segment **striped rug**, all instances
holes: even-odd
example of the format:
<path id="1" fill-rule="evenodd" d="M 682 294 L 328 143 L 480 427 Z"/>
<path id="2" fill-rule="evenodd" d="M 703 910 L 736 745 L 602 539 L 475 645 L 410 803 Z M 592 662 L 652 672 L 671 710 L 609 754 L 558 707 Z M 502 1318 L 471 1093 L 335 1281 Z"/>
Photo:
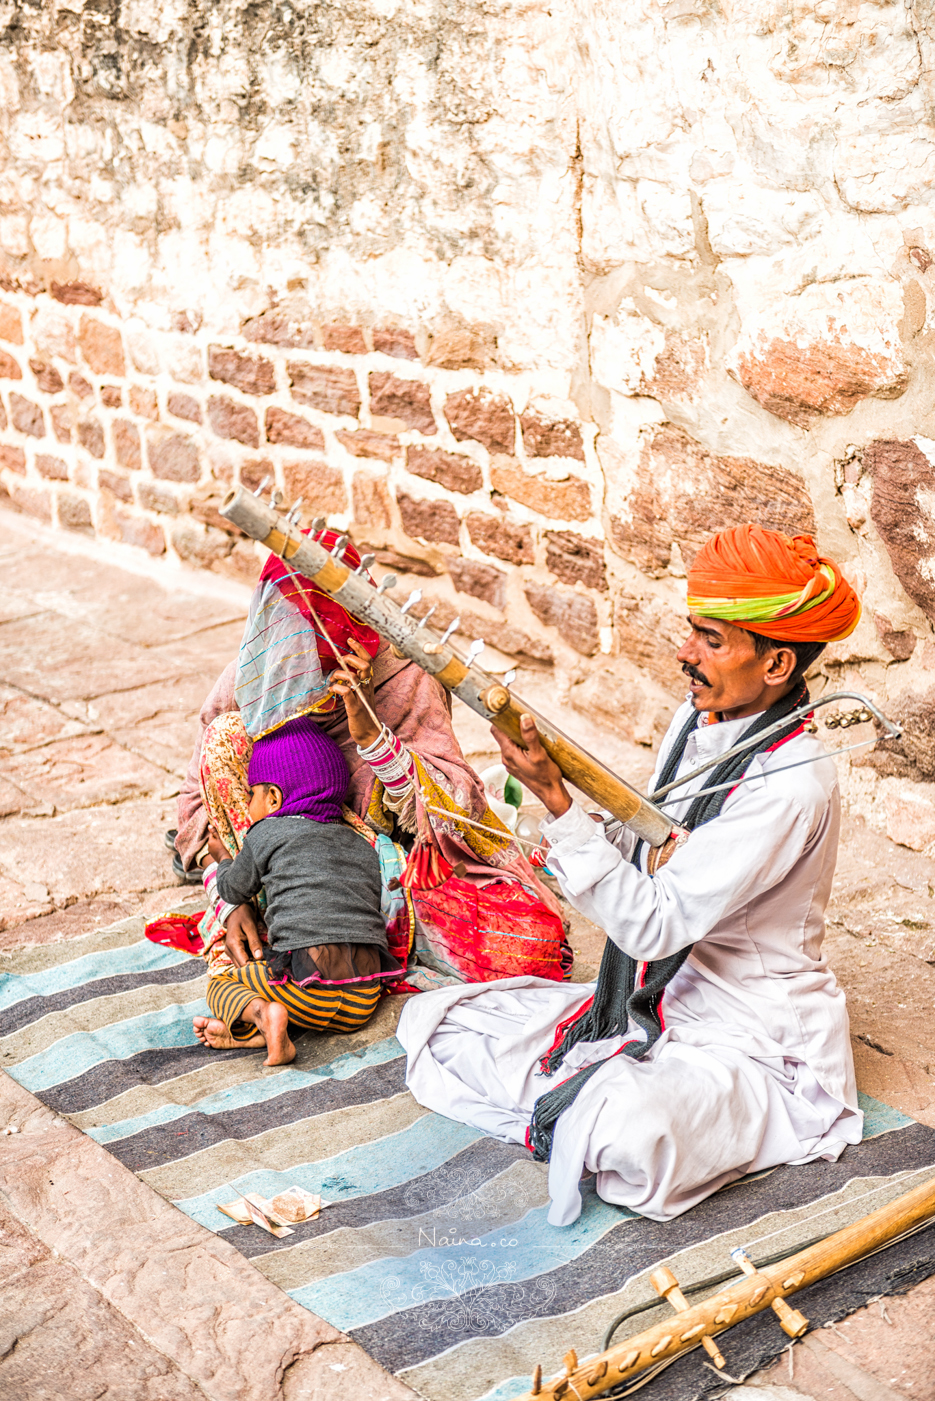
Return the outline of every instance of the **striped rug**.
<path id="1" fill-rule="evenodd" d="M 404 1088 L 405 1058 L 393 1032 L 403 999 L 386 998 L 364 1032 L 347 1037 L 301 1035 L 294 1066 L 264 1070 L 260 1051 L 207 1051 L 192 1036 L 191 1016 L 207 1011 L 201 962 L 145 941 L 138 918 L 74 941 L 25 951 L 7 960 L 0 976 L 0 1063 L 14 1079 L 76 1125 L 191 1217 L 223 1236 L 293 1298 L 347 1333 L 429 1401 L 510 1401 L 526 1389 L 537 1361 L 549 1376 L 571 1346 L 581 1358 L 598 1351 L 607 1325 L 623 1310 L 651 1303 L 621 1330 L 621 1339 L 667 1314 L 648 1285 L 649 1271 L 665 1260 L 687 1289 L 729 1270 L 728 1250 L 742 1243 L 758 1261 L 829 1233 L 935 1174 L 935 1132 L 874 1101 L 865 1099 L 865 1140 L 837 1162 L 777 1169 L 724 1190 L 676 1221 L 659 1226 L 587 1193 L 582 1217 L 567 1229 L 548 1226 L 546 1172 L 524 1151 L 420 1108 Z M 842 1316 L 875 1294 L 898 1291 L 935 1271 L 935 1232 L 930 1230 L 807 1292 L 800 1305 L 816 1325 Z M 279 1241 L 254 1226 L 237 1226 L 216 1209 L 244 1190 L 271 1196 L 294 1183 L 321 1194 L 330 1206 Z M 726 1335 L 722 1346 L 733 1376 L 742 1376 L 789 1344 L 769 1312 Z M 647 1397 L 689 1401 L 719 1383 L 695 1352 L 648 1384 Z"/>

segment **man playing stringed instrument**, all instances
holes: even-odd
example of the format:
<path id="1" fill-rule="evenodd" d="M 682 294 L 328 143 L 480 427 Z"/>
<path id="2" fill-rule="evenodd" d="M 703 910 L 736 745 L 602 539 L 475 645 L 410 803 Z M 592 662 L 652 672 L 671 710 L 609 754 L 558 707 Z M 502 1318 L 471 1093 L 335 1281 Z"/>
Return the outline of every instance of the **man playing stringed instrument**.
<path id="1" fill-rule="evenodd" d="M 568 1225 L 581 1213 L 580 1177 L 596 1171 L 599 1196 L 657 1220 L 668 1220 L 744 1174 L 778 1165 L 836 1158 L 862 1136 L 845 1000 L 820 951 L 840 829 L 835 765 L 799 719 L 677 787 L 665 810 L 691 834 L 652 875 L 648 851 L 626 828 L 613 838 L 570 798 L 559 770 L 541 745 L 532 718 L 524 717 L 524 749 L 495 731 L 507 768 L 541 799 L 551 817 L 542 826 L 550 845 L 549 862 L 570 902 L 609 934 L 597 985 L 560 987 L 530 977 L 430 993 L 407 1004 L 398 1031 L 408 1053 L 408 1083 L 418 1102 L 505 1139 L 523 1142 L 549 1167 L 550 1223 Z M 803 673 L 827 643 L 850 635 L 860 618 L 859 600 L 834 563 L 818 556 L 813 540 L 745 525 L 716 535 L 698 552 L 688 577 L 689 636 L 677 654 L 691 687 L 664 739 L 651 788 L 662 788 L 791 714 L 809 700 Z"/>

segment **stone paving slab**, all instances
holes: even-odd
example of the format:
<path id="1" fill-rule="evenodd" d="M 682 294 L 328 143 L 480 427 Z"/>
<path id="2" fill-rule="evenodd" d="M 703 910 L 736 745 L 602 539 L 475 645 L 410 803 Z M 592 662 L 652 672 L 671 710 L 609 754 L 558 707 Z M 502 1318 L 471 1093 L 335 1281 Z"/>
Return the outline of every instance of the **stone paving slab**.
<path id="1" fill-rule="evenodd" d="M 55 706 L 25 694 L 11 686 L 0 684 L 0 761 L 7 767 L 7 756 L 58 740 L 88 732 L 88 726 L 82 721 L 65 714 Z"/>
<path id="2" fill-rule="evenodd" d="M 204 1401 L 205 1392 L 128 1323 L 121 1313 L 84 1280 L 72 1263 L 59 1259 L 16 1217 L 0 1197 L 0 1276 L 3 1280 L 0 1325 L 0 1394 L 9 1401 L 92 1401 Z"/>
<path id="3" fill-rule="evenodd" d="M 153 764 L 102 734 L 85 734 L 55 741 L 3 759 L 5 778 L 24 794 L 23 809 L 50 807 L 57 812 L 103 804 L 114 804 L 162 791 L 166 788 L 169 775 L 166 769 Z"/>
<path id="4" fill-rule="evenodd" d="M 171 879 L 170 858 L 163 841 L 165 828 L 175 825 L 175 799 L 151 798 L 102 807 L 80 809 L 44 819 L 7 817 L 0 826 L 0 928 L 103 893 L 141 892 L 161 889 Z"/>
<path id="5" fill-rule="evenodd" d="M 51 612 L 45 612 L 0 625 L 0 645 L 4 658 L 4 681 L 32 696 L 56 703 L 87 700 L 110 692 L 128 690 L 149 683 L 156 677 L 166 678 L 193 670 L 193 657 L 175 662 L 166 651 L 160 651 L 158 664 L 154 662 L 153 653 L 133 643 L 124 641 L 82 622 Z"/>
<path id="6" fill-rule="evenodd" d="M 212 1401 L 302 1401 L 345 1393 L 363 1401 L 406 1401 L 415 1393 L 384 1371 L 338 1331 L 297 1304 L 268 1281 L 232 1247 L 163 1200 L 98 1145 L 42 1105 L 3 1073 L 0 1077 L 0 1125 L 17 1127 L 19 1133 L 0 1137 L 0 1202 L 36 1239 L 77 1271 L 81 1281 L 124 1320 L 134 1337 L 164 1361 L 166 1378 L 189 1382 L 189 1390 L 124 1391 L 124 1395 L 170 1401 L 202 1395 Z M 43 1257 L 27 1244 L 20 1245 L 26 1260 L 37 1266 Z M 41 1301 L 34 1302 L 36 1322 L 41 1322 Z M 118 1396 L 101 1389 L 88 1395 Z M 117 1375 L 126 1373 L 118 1358 Z"/>

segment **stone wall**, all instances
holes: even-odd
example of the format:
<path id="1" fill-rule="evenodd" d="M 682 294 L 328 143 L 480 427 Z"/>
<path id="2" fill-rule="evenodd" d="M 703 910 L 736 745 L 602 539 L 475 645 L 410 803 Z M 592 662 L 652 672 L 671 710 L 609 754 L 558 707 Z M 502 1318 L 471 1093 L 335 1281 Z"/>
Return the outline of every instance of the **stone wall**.
<path id="1" fill-rule="evenodd" d="M 0 480 L 4 504 L 50 522 L 248 581 L 260 567 L 256 550 L 226 531 L 215 507 L 230 483 L 273 477 L 286 498 L 347 527 L 446 621 L 460 613 L 464 633 L 485 637 L 492 667 L 518 666 L 554 698 L 646 745 L 656 740 L 682 690 L 672 651 L 683 630 L 685 566 L 710 530 L 751 519 L 788 530 L 812 529 L 864 593 L 865 619 L 852 639 L 828 649 L 814 686 L 865 689 L 906 722 L 906 738 L 844 768 L 847 801 L 897 840 L 921 850 L 935 843 L 935 475 L 933 54 L 935 13 L 929 3 L 771 0 L 456 0 L 246 3 L 242 0 L 51 0 L 0 6 L 0 382 Z"/>

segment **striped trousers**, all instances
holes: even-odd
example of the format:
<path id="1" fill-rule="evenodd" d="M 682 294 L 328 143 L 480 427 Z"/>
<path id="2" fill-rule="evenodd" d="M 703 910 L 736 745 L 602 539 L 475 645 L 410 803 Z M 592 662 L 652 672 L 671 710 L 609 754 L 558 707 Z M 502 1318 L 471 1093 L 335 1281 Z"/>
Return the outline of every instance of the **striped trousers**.
<path id="1" fill-rule="evenodd" d="M 337 988 L 312 984 L 304 989 L 291 982 L 273 986 L 268 981 L 268 966 L 265 961 L 251 961 L 242 967 L 229 969 L 208 979 L 206 997 L 212 1014 L 226 1025 L 234 1040 L 245 1041 L 257 1033 L 255 1025 L 242 1020 L 244 1009 L 256 998 L 287 1006 L 290 1024 L 317 1031 L 352 1032 L 364 1026 L 374 1013 L 381 995 L 381 986 L 378 982 L 358 984 Z"/>

